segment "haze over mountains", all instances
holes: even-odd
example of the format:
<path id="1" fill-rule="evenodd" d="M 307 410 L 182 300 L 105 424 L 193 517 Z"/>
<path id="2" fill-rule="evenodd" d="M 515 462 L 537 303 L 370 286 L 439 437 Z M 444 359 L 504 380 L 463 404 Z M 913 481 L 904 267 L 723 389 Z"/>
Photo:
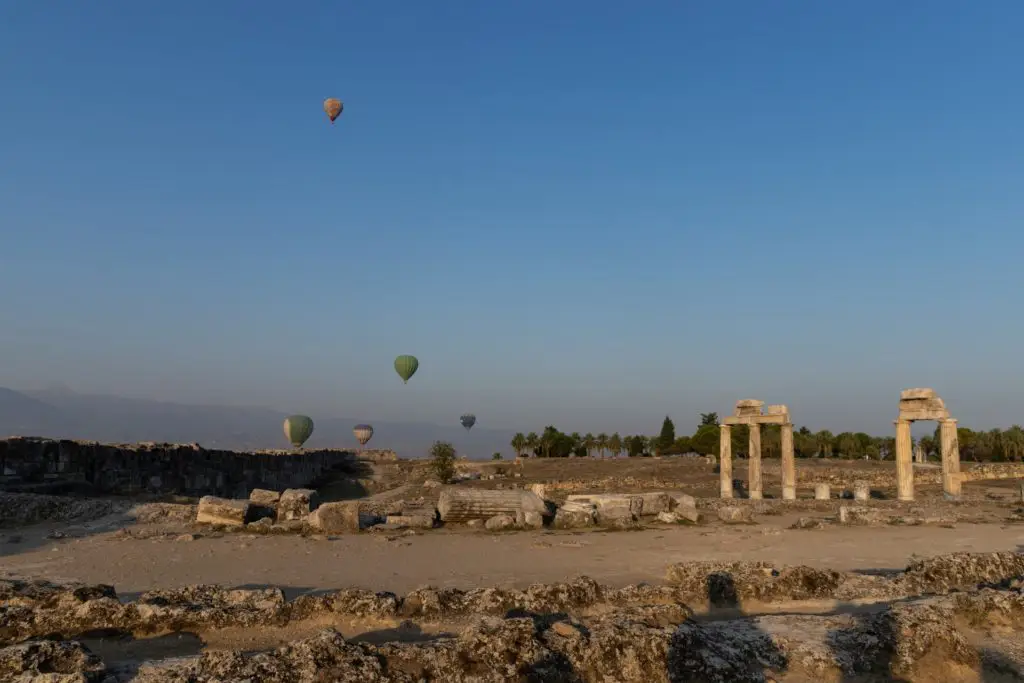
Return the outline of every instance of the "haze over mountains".
<path id="1" fill-rule="evenodd" d="M 128 443 L 143 441 L 186 443 L 197 442 L 205 447 L 232 450 L 250 450 L 266 448 L 288 448 L 281 425 L 287 414 L 269 408 L 182 404 L 105 395 L 81 394 L 62 387 L 43 390 L 16 390 L 0 387 L 0 436 L 18 435 Z M 488 458 L 497 451 L 508 457 L 512 454 L 509 444 L 514 432 L 506 430 L 489 430 L 477 424 L 469 433 L 460 426 L 455 415 L 451 426 L 417 423 L 390 422 L 312 415 L 316 430 L 306 444 L 306 448 L 329 447 L 354 448 L 358 445 L 352 433 L 353 426 L 359 421 L 370 421 L 376 432 L 368 447 L 394 449 L 402 457 L 412 458 L 423 457 L 434 440 L 452 441 L 459 453 L 474 458 Z"/>

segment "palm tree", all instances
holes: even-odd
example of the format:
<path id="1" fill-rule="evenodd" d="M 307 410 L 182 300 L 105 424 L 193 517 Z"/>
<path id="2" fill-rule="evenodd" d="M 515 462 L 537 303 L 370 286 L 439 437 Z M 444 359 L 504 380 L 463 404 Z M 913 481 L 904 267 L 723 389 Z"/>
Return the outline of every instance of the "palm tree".
<path id="1" fill-rule="evenodd" d="M 583 444 L 583 436 L 580 436 L 580 432 L 572 432 L 569 436 L 570 439 L 572 439 L 572 450 L 569 454 L 569 458 L 574 458 L 577 456 L 577 452 Z"/>
<path id="2" fill-rule="evenodd" d="M 539 446 L 539 439 L 538 435 L 534 432 L 530 432 L 526 437 L 525 444 L 527 450 L 531 454 L 536 455 L 536 450 Z"/>
<path id="3" fill-rule="evenodd" d="M 526 438 L 523 433 L 520 432 L 515 434 L 510 443 L 516 454 L 516 458 L 519 459 L 526 447 Z"/>
<path id="4" fill-rule="evenodd" d="M 592 433 L 588 432 L 583 438 L 583 446 L 586 450 L 588 456 L 593 458 L 593 452 L 596 448 L 596 438 Z"/>
<path id="5" fill-rule="evenodd" d="M 607 445 L 614 457 L 618 457 L 621 453 L 622 449 L 622 440 L 619 434 L 617 432 L 612 434 L 608 440 Z"/>
<path id="6" fill-rule="evenodd" d="M 600 452 L 602 460 L 605 456 L 605 452 L 608 447 L 609 438 L 608 435 L 602 432 L 596 436 L 596 446 Z"/>

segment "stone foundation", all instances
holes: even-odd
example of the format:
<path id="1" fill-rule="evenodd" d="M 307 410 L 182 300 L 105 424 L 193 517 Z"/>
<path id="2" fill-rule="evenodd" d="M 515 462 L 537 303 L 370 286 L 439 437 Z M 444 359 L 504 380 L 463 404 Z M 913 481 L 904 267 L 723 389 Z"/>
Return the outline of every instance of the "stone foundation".
<path id="1" fill-rule="evenodd" d="M 356 464 L 356 454 L 342 450 L 237 452 L 205 449 L 197 444 L 158 444 L 150 443 L 119 445 L 28 437 L 14 437 L 0 441 L 0 490 L 38 491 L 50 487 L 82 485 L 96 493 L 113 494 L 159 493 L 197 496 L 213 495 L 231 498 L 246 498 L 252 489 L 259 488 L 279 491 L 291 488 L 305 488 L 327 472 Z"/>

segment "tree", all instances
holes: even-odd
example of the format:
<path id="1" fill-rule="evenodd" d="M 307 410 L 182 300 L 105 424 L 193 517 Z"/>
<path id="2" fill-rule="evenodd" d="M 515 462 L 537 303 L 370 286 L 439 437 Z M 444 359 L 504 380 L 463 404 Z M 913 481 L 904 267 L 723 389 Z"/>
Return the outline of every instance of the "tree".
<path id="1" fill-rule="evenodd" d="M 527 446 L 527 440 L 523 433 L 520 432 L 515 434 L 511 441 L 510 445 L 514 449 L 517 459 L 521 457 L 523 452 Z"/>
<path id="2" fill-rule="evenodd" d="M 609 438 L 607 434 L 602 432 L 596 436 L 596 446 L 600 453 L 600 457 L 603 459 L 605 456 L 605 452 L 608 446 Z"/>
<path id="3" fill-rule="evenodd" d="M 663 453 L 671 448 L 675 440 L 675 433 L 674 424 L 667 414 L 663 422 L 657 445 L 657 450 L 659 454 Z"/>
<path id="4" fill-rule="evenodd" d="M 492 460 L 498 461 L 503 459 L 502 453 L 498 452 L 494 452 L 492 455 Z"/>
<path id="5" fill-rule="evenodd" d="M 718 455 L 720 440 L 720 427 L 715 424 L 704 424 L 699 427 L 691 439 L 691 444 L 694 451 L 702 455 Z"/>
<path id="6" fill-rule="evenodd" d="M 608 448 L 616 458 L 620 454 L 623 448 L 623 444 L 620 435 L 616 432 L 611 435 L 608 440 Z"/>
<path id="7" fill-rule="evenodd" d="M 691 437 L 687 436 L 680 436 L 675 439 L 670 452 L 677 454 L 683 454 L 693 452 Z"/>
<path id="8" fill-rule="evenodd" d="M 645 440 L 643 436 L 636 435 L 630 436 L 625 439 L 627 454 L 630 457 L 638 457 L 643 455 L 645 444 Z"/>
<path id="9" fill-rule="evenodd" d="M 700 413 L 700 426 L 711 425 L 719 426 L 719 417 L 717 412 L 712 412 L 708 413 Z"/>
<path id="10" fill-rule="evenodd" d="M 536 457 L 538 454 L 538 449 L 540 445 L 540 440 L 536 432 L 531 432 L 527 435 L 525 444 L 528 451 Z"/>
<path id="11" fill-rule="evenodd" d="M 571 454 L 574 456 L 580 456 L 585 455 L 585 450 L 583 446 L 583 438 L 579 432 L 574 432 L 568 436 L 572 443 Z"/>
<path id="12" fill-rule="evenodd" d="M 582 445 L 586 452 L 589 457 L 593 457 L 593 452 L 596 448 L 596 437 L 591 433 L 589 432 L 584 435 Z"/>
<path id="13" fill-rule="evenodd" d="M 821 457 L 827 457 L 832 456 L 834 436 L 829 430 L 821 430 L 815 434 L 815 436 L 817 447 L 817 454 Z"/>
<path id="14" fill-rule="evenodd" d="M 445 485 L 451 482 L 455 474 L 456 451 L 451 443 L 436 440 L 429 450 L 430 462 L 430 468 L 439 481 Z"/>

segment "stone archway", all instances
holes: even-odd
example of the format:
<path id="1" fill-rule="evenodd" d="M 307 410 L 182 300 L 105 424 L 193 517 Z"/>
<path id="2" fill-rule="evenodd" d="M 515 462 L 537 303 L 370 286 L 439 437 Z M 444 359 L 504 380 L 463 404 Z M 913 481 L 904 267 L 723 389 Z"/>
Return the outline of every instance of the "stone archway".
<path id="1" fill-rule="evenodd" d="M 902 390 L 899 403 L 899 417 L 894 423 L 896 427 L 896 440 L 895 449 L 897 476 L 897 496 L 900 501 L 914 501 L 914 487 L 911 424 L 917 421 L 937 421 L 940 426 L 943 492 L 949 497 L 958 497 L 961 492 L 960 463 L 957 435 L 957 420 L 950 417 L 942 399 L 929 387 Z"/>
<path id="2" fill-rule="evenodd" d="M 781 426 L 781 471 L 783 500 L 796 500 L 796 483 L 793 438 L 793 425 L 786 405 L 769 405 L 762 414 L 763 401 L 751 399 L 737 401 L 734 414 L 723 419 L 720 429 L 720 494 L 722 498 L 733 498 L 731 426 L 744 424 L 749 426 L 748 490 L 750 499 L 763 499 L 761 459 L 761 442 L 760 425 L 765 424 L 776 424 Z"/>

